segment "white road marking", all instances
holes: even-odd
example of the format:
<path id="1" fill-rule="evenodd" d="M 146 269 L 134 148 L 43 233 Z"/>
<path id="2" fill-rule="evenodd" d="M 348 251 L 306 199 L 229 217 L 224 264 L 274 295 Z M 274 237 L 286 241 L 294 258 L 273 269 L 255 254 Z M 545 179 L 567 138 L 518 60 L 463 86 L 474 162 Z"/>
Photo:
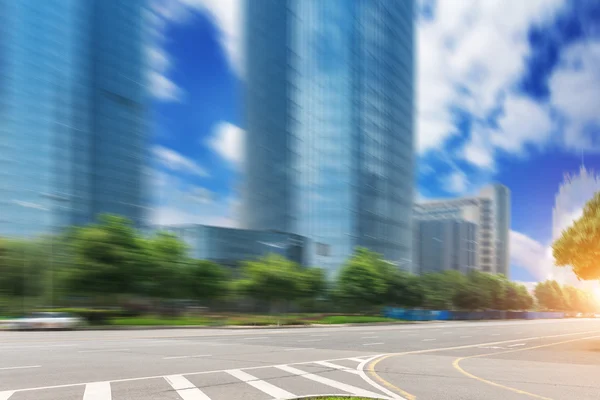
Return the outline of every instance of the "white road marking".
<path id="1" fill-rule="evenodd" d="M 378 336 L 367 336 L 365 337 L 360 338 L 362 339 L 369 339 L 378 338 Z"/>
<path id="2" fill-rule="evenodd" d="M 366 360 L 359 358 L 354 357 L 356 358 L 348 358 L 348 360 L 354 361 L 360 363 L 361 363 Z"/>
<path id="3" fill-rule="evenodd" d="M 436 339 L 431 338 L 429 339 L 424 339 L 421 341 L 435 341 Z"/>
<path id="4" fill-rule="evenodd" d="M 555 335 L 537 336 L 491 342 L 448 347 L 441 347 L 409 351 L 400 354 L 406 355 L 411 354 L 422 354 L 433 353 L 443 351 L 476 348 L 487 345 L 493 345 L 520 342 L 524 340 L 534 340 L 564 337 L 588 334 L 592 333 L 596 334 L 598 330 L 559 334 Z M 11 391 L 0 392 L 1 394 L 8 393 L 25 392 L 73 387 L 96 383 L 97 382 L 79 382 L 55 385 L 41 386 L 24 388 Z M 115 379 L 110 381 L 111 383 L 132 382 L 150 379 L 157 379 L 164 378 L 164 375 L 151 375 L 149 376 L 142 376 L 127 378 Z M 204 375 L 224 372 L 224 370 L 204 370 L 202 371 L 195 371 L 185 372 L 184 375 Z M 276 365 L 258 365 L 256 366 L 242 368 L 246 371 L 277 367 Z M 332 358 L 319 361 L 334 361 L 347 360 L 352 359 L 348 357 Z M 288 365 L 297 365 L 310 364 L 316 362 L 314 361 L 305 361 L 289 363 Z M 382 353 L 370 356 L 359 356 L 359 358 L 369 357 L 374 358 L 382 355 Z M 290 330 L 280 333 L 292 333 Z M 558 323 L 558 320 L 553 320 L 552 323 Z M 334 331 L 334 328 L 323 328 Z M 233 335 L 222 334 L 225 336 L 231 336 Z M 581 340 L 588 339 L 583 337 Z M 545 321 L 542 323 L 549 323 Z M 348 330 L 346 328 L 341 330 Z"/>
<path id="5" fill-rule="evenodd" d="M 113 352 L 124 351 L 128 351 L 131 349 L 125 348 L 121 348 L 117 349 L 104 349 L 86 350 L 79 350 L 78 353 L 88 353 L 107 352 Z"/>
<path id="6" fill-rule="evenodd" d="M 512 347 L 523 346 L 527 344 L 525 343 L 518 343 L 520 344 L 515 344 L 509 345 L 506 347 Z"/>
<path id="7" fill-rule="evenodd" d="M 270 383 L 259 379 L 245 372 L 238 369 L 234 369 L 232 370 L 227 370 L 226 372 L 238 379 L 250 385 L 276 399 L 291 399 L 297 397 L 293 394 Z"/>
<path id="8" fill-rule="evenodd" d="M 0 400 L 7 400 L 16 392 L 14 391 L 4 391 L 0 392 Z"/>
<path id="9" fill-rule="evenodd" d="M 402 400 L 406 400 L 405 398 L 393 392 L 379 384 L 375 382 L 365 373 L 364 369 L 367 364 L 373 360 L 383 355 L 377 355 L 368 358 L 362 361 L 357 368 L 359 372 L 359 376 L 361 376 L 365 382 L 369 383 L 372 386 L 376 388 L 382 392 L 387 394 L 391 399 Z"/>
<path id="10" fill-rule="evenodd" d="M 211 400 L 210 398 L 187 379 L 181 375 L 172 375 L 168 376 L 163 377 L 177 392 L 180 397 L 184 400 Z"/>
<path id="11" fill-rule="evenodd" d="M 445 331 L 447 332 L 443 332 L 443 334 L 450 334 L 453 332 L 449 331 Z"/>
<path id="12" fill-rule="evenodd" d="M 377 342 L 375 343 L 367 343 L 361 344 L 364 346 L 382 345 L 385 343 L 383 342 Z"/>
<path id="13" fill-rule="evenodd" d="M 381 395 L 367 390 L 343 383 L 330 379 L 317 375 L 309 373 L 287 365 L 280 365 L 275 367 L 287 372 L 300 376 L 307 379 L 312 380 L 343 391 L 351 393 L 357 396 L 372 397 L 376 398 L 381 397 Z"/>
<path id="14" fill-rule="evenodd" d="M 298 340 L 298 342 L 315 342 L 322 341 L 322 339 L 301 339 L 303 340 Z"/>
<path id="15" fill-rule="evenodd" d="M 460 336 L 460 338 L 470 338 L 473 336 Z"/>
<path id="16" fill-rule="evenodd" d="M 111 391 L 111 387 L 109 382 L 98 382 L 86 384 L 84 393 L 83 400 L 111 400 L 112 398 Z"/>
<path id="17" fill-rule="evenodd" d="M 351 373 L 358 374 L 358 371 L 354 369 L 344 366 L 332 363 L 325 361 L 319 361 L 314 364 L 318 364 L 326 367 L 345 371 Z"/>
<path id="18" fill-rule="evenodd" d="M 162 358 L 166 360 L 173 359 L 178 359 L 191 358 L 210 357 L 213 355 L 186 355 L 184 356 L 176 356 L 164 357 Z"/>
<path id="19" fill-rule="evenodd" d="M 287 348 L 283 350 L 286 351 L 293 351 L 310 350 L 314 348 Z"/>
<path id="20" fill-rule="evenodd" d="M 1 367 L 0 370 L 7 370 L 22 369 L 35 368 L 39 368 L 42 366 L 40 365 L 32 365 L 30 366 L 23 366 L 5 367 Z"/>
<path id="21" fill-rule="evenodd" d="M 328 334 L 314 334 L 309 336 L 313 337 L 326 337 L 331 335 Z"/>
<path id="22" fill-rule="evenodd" d="M 269 339 L 266 337 L 253 337 L 249 338 L 244 338 L 244 340 L 256 340 Z"/>
<path id="23" fill-rule="evenodd" d="M 493 333 L 493 334 L 490 335 L 492 336 L 498 336 L 501 334 L 497 333 Z"/>

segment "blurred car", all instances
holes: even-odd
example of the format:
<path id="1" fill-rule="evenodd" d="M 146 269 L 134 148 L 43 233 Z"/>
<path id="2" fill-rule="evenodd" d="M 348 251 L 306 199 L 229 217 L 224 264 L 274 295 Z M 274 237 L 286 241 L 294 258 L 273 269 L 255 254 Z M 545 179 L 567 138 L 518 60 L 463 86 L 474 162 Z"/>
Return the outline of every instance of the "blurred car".
<path id="1" fill-rule="evenodd" d="M 12 321 L 9 327 L 15 330 L 59 330 L 74 329 L 81 325 L 83 321 L 82 319 L 69 313 L 57 312 L 37 312 L 29 315 L 29 316 Z"/>

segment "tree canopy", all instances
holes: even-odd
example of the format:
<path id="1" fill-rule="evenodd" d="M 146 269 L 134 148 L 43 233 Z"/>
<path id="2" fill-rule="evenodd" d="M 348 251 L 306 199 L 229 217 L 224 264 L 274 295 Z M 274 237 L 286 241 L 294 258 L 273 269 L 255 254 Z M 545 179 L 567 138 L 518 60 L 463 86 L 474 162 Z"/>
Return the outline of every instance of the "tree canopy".
<path id="1" fill-rule="evenodd" d="M 600 279 L 600 191 L 594 195 L 594 196 L 585 206 L 583 210 L 583 215 L 562 233 L 561 237 L 554 242 L 552 246 L 554 259 L 557 266 L 571 266 L 576 276 L 581 279 L 586 280 L 593 280 Z"/>

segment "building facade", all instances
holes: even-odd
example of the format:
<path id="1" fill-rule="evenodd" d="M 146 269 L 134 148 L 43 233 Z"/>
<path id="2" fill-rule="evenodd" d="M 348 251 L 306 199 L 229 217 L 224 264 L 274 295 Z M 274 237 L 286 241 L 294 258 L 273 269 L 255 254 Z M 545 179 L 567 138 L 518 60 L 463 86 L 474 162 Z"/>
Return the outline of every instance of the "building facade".
<path id="1" fill-rule="evenodd" d="M 510 229 L 510 190 L 503 185 L 495 184 L 483 188 L 478 196 L 452 199 L 432 200 L 419 203 L 414 208 L 414 218 L 419 222 L 415 231 L 415 245 L 416 250 L 415 258 L 431 257 L 422 255 L 419 250 L 427 252 L 435 239 L 428 233 L 419 232 L 419 229 L 424 228 L 423 222 L 436 221 L 456 221 L 474 226 L 474 242 L 467 247 L 470 252 L 474 246 L 476 253 L 475 263 L 468 263 L 467 267 L 477 269 L 485 272 L 510 275 L 509 233 Z M 448 241 L 444 246 L 451 248 L 454 244 L 454 239 L 447 237 L 437 239 Z M 471 237 L 470 228 L 464 228 L 468 232 L 467 236 Z M 434 224 L 426 229 L 431 229 L 438 226 Z M 447 260 L 442 263 L 447 266 Z M 421 266 L 416 267 L 420 270 Z"/>
<path id="2" fill-rule="evenodd" d="M 356 246 L 363 246 L 379 253 L 386 259 L 399 265 L 410 263 L 412 255 L 412 215 L 414 166 L 414 2 L 378 0 L 275 0 L 257 1 L 247 0 L 245 13 L 246 61 L 246 186 L 244 190 L 244 226 L 252 229 L 294 232 L 310 239 L 308 255 L 311 264 L 323 267 L 332 272 L 345 262 Z"/>
<path id="3" fill-rule="evenodd" d="M 478 270 L 477 224 L 459 219 L 446 219 L 420 220 L 416 219 L 415 223 L 414 264 L 419 267 L 412 272 L 420 274 L 431 272 L 439 272 L 447 270 L 453 270 L 466 273 L 472 270 Z"/>
<path id="4" fill-rule="evenodd" d="M 186 225 L 182 226 L 163 226 L 155 229 L 173 233 L 181 239 L 188 247 L 190 256 L 197 259 L 208 260 L 230 267 L 238 267 L 242 262 L 256 259 L 271 254 L 278 254 L 301 265 L 306 265 L 304 254 L 307 243 L 306 239 L 298 235 L 271 231 L 258 231 L 201 225 Z"/>
<path id="5" fill-rule="evenodd" d="M 145 4 L 144 0 L 43 0 L 0 0 L 0 235 L 30 236 L 49 232 L 64 226 L 90 222 L 100 213 L 119 213 L 139 223 L 143 220 L 146 192 L 143 186 L 148 134 L 145 124 L 147 113 L 145 101 L 144 18 Z"/>

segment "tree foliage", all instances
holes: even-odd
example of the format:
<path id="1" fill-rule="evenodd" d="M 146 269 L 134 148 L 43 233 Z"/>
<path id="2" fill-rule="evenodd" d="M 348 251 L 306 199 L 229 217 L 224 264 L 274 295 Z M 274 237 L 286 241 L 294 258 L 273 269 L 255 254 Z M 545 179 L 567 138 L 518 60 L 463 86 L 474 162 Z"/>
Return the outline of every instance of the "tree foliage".
<path id="1" fill-rule="evenodd" d="M 569 228 L 562 232 L 561 237 L 554 242 L 552 246 L 554 259 L 557 266 L 571 266 L 577 277 L 584 280 L 591 280 L 600 279 L 600 232 L 600 191 L 594 195 L 594 196 L 585 206 L 583 210 L 583 215 L 577 220 Z"/>

